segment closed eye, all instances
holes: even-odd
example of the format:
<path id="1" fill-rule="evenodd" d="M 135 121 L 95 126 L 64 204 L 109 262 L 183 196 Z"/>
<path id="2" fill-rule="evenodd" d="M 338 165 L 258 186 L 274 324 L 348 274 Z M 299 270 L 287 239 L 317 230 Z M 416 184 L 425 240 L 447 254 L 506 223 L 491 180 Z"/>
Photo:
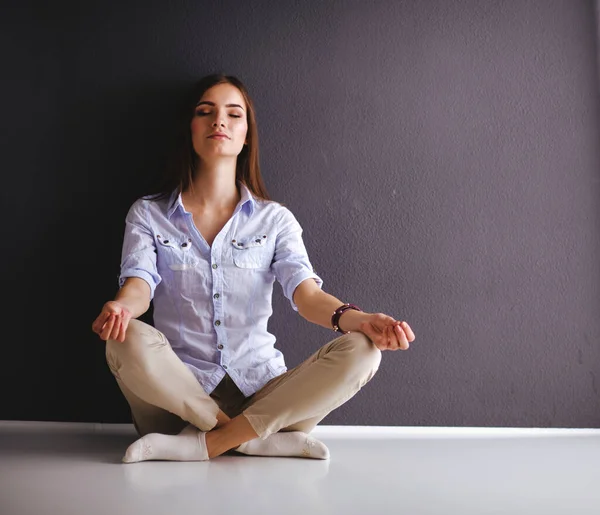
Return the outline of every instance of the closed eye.
<path id="1" fill-rule="evenodd" d="M 212 113 L 205 111 L 199 111 L 201 110 L 195 112 L 195 114 L 200 117 L 208 115 Z M 241 115 L 230 113 L 229 116 L 235 118 L 241 118 Z"/>

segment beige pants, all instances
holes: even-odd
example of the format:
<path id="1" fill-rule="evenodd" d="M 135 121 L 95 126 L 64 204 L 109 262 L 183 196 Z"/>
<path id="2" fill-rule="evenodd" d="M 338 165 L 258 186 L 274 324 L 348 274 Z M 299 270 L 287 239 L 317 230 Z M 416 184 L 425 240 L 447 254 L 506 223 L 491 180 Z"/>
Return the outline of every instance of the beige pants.
<path id="1" fill-rule="evenodd" d="M 300 365 L 273 379 L 247 399 L 227 375 L 209 397 L 192 373 L 176 355 L 163 334 L 152 326 L 135 319 L 130 321 L 124 343 L 108 339 L 106 346 L 106 354 L 108 365 L 131 408 L 134 425 L 141 436 L 154 432 L 175 435 L 189 423 L 207 432 L 217 424 L 216 415 L 220 409 L 231 418 L 243 413 L 259 436 L 263 438 L 278 431 L 299 431 L 310 432 L 326 415 L 356 394 L 373 376 L 377 370 L 381 359 L 381 353 L 365 335 L 359 332 L 349 333 L 332 340 Z"/>

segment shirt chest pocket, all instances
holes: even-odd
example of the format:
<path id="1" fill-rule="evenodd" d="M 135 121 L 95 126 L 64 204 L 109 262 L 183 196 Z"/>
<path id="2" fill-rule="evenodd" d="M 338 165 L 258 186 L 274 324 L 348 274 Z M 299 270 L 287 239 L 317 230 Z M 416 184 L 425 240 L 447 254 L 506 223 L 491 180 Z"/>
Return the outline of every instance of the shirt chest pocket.
<path id="1" fill-rule="evenodd" d="M 232 249 L 233 261 L 236 267 L 247 269 L 268 269 L 271 264 L 273 256 L 272 250 L 268 244 L 268 238 L 266 234 L 261 234 L 248 237 L 236 237 L 231 241 Z"/>
<path id="2" fill-rule="evenodd" d="M 157 235 L 157 249 L 159 264 L 173 271 L 183 271 L 197 266 L 198 262 L 191 251 L 192 247 L 192 240 L 188 238 L 182 240 L 165 236 Z"/>
<path id="3" fill-rule="evenodd" d="M 157 243 L 159 271 L 168 285 L 173 287 L 173 291 L 177 293 L 177 302 L 181 302 L 181 296 L 198 295 L 206 296 L 210 294 L 211 286 L 211 276 L 209 263 L 198 257 L 198 253 L 193 249 L 193 242 L 188 238 L 176 238 L 163 235 L 157 238 Z"/>

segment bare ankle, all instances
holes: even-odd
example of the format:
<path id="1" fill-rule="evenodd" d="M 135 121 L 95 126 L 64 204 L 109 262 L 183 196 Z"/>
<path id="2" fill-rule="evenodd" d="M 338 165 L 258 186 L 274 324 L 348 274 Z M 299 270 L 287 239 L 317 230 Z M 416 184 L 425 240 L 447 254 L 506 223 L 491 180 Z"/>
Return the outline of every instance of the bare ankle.
<path id="1" fill-rule="evenodd" d="M 231 419 L 228 415 L 227 415 L 222 411 L 220 409 L 216 416 L 217 420 L 217 425 L 216 423 L 215 428 L 219 428 L 223 426 L 228 423 Z"/>
<path id="2" fill-rule="evenodd" d="M 214 429 L 206 433 L 205 438 L 206 445 L 209 458 L 211 459 L 221 454 L 226 451 L 219 452 L 220 447 L 218 443 L 219 437 L 219 429 Z"/>
<path id="3" fill-rule="evenodd" d="M 206 433 L 205 438 L 208 455 L 211 459 L 225 453 L 231 449 L 236 447 L 240 444 L 231 443 L 235 442 L 234 435 L 226 430 L 227 424 L 217 429 L 214 429 Z"/>
<path id="4" fill-rule="evenodd" d="M 209 457 L 213 458 L 239 446 L 241 444 L 258 437 L 258 436 L 246 418 L 242 414 L 226 422 L 221 426 L 206 433 L 206 443 Z"/>

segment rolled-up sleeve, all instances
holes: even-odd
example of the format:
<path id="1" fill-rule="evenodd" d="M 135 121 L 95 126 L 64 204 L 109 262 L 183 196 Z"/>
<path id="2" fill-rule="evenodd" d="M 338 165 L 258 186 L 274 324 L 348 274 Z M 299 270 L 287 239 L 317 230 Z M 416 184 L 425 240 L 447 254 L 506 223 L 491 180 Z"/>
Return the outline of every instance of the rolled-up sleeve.
<path id="1" fill-rule="evenodd" d="M 302 228 L 292 213 L 286 208 L 282 208 L 282 213 L 277 223 L 278 232 L 274 258 L 271 266 L 277 281 L 281 284 L 284 296 L 289 300 L 293 309 L 299 311 L 293 300 L 294 291 L 300 283 L 307 279 L 313 278 L 319 287 L 322 287 L 323 281 L 314 271 L 309 259 L 302 237 Z"/>
<path id="2" fill-rule="evenodd" d="M 151 293 L 149 298 L 153 299 L 155 290 L 161 279 L 157 269 L 156 258 L 156 249 L 153 233 L 148 222 L 147 211 L 147 201 L 140 199 L 131 206 L 126 217 L 119 280 L 119 287 L 122 287 L 126 279 L 130 277 L 137 277 L 143 279 L 149 284 Z"/>

